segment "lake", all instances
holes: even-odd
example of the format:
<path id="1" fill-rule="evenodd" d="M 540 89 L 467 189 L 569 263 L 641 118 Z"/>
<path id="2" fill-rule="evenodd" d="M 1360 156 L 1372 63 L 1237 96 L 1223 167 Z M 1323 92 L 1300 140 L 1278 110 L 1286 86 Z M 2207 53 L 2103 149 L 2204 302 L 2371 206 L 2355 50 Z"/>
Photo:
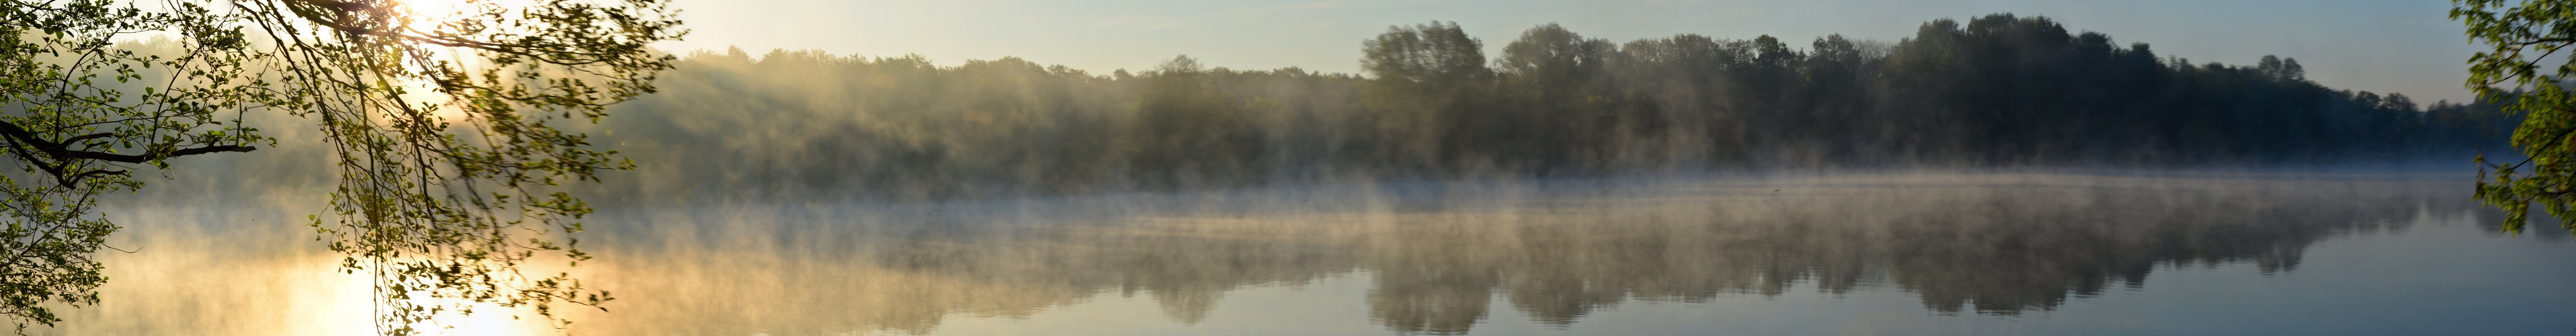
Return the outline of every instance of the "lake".
<path id="1" fill-rule="evenodd" d="M 619 297 L 604 312 L 578 312 L 567 330 L 578 335 L 1989 335 L 2419 335 L 2423 334 L 2576 335 L 2576 245 L 2551 221 L 2517 237 L 2496 232 L 2501 215 L 2468 199 L 2470 174 L 2132 172 L 1878 172 L 1314 186 L 1231 192 L 1169 193 L 965 202 L 887 204 L 829 199 L 709 198 L 672 204 L 604 206 L 582 244 L 599 258 L 573 271 Z M 335 272 L 337 261 L 302 223 L 321 201 L 302 194 L 150 200 L 107 209 L 126 228 L 110 244 L 137 252 L 101 255 L 111 278 L 99 305 L 70 310 L 50 334 L 331 335 L 367 332 L 368 294 L 364 279 Z M 542 324 L 489 314 L 453 319 L 451 334 L 547 334 Z"/>

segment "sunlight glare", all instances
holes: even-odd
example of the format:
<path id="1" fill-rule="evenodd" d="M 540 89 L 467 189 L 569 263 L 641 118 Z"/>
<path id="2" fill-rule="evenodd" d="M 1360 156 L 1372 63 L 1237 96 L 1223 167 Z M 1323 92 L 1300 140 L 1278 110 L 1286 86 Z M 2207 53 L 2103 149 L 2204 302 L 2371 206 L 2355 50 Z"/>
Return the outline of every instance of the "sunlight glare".
<path id="1" fill-rule="evenodd" d="M 511 319 L 508 309 L 486 304 L 478 304 L 474 315 L 443 315 L 433 318 L 431 325 L 420 326 L 429 334 L 438 335 L 473 335 L 480 336 L 487 335 L 494 336 L 523 335 L 521 327 L 529 321 Z"/>
<path id="2" fill-rule="evenodd" d="M 411 325 L 423 335 L 455 335 L 490 336 L 535 335 L 548 328 L 541 319 L 514 318 L 512 314 L 525 312 L 487 303 L 471 304 L 474 314 L 443 313 L 423 322 Z M 335 295 L 328 298 L 329 302 L 322 305 L 335 307 L 329 310 L 345 315 L 315 321 L 332 321 L 324 334 L 372 334 L 376 327 L 367 313 L 375 308 L 370 300 L 373 295 L 370 279 L 363 275 L 334 274 L 336 282 Z M 467 303 L 461 299 L 440 299 L 452 303 Z M 414 297 L 426 297 L 427 293 L 419 293 Z"/>
<path id="3" fill-rule="evenodd" d="M 474 0 L 395 0 L 406 10 L 415 14 L 417 19 L 427 22 L 434 22 L 462 14 L 475 7 Z"/>
<path id="4" fill-rule="evenodd" d="M 391 5 L 400 7 L 410 13 L 408 28 L 421 34 L 430 35 L 450 33 L 440 26 L 449 22 L 478 16 L 493 15 L 530 4 L 525 1 L 499 0 L 389 0 Z M 404 100 L 414 103 L 428 103 L 434 106 L 429 112 L 437 118 L 447 121 L 464 121 L 470 116 L 451 103 L 448 96 L 436 92 L 436 86 L 424 78 L 406 78 L 401 85 L 406 93 L 402 95 Z M 426 45 L 418 45 L 427 51 L 432 59 L 465 68 L 473 68 L 480 65 L 469 56 L 474 52 L 457 48 Z"/>

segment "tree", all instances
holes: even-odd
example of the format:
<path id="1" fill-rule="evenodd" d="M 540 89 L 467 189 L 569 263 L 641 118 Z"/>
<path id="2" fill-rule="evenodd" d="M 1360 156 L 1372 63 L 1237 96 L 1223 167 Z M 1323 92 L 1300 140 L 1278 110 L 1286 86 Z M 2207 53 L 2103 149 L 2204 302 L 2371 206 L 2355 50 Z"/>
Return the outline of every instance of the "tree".
<path id="1" fill-rule="evenodd" d="M 2476 188 L 2475 198 L 2506 211 L 2503 231 L 2519 233 L 2527 222 L 2527 214 L 2532 203 L 2540 204 L 2552 216 L 2564 219 L 2576 218 L 2576 169 L 2576 125 L 2576 95 L 2563 85 L 2576 73 L 2576 64 L 2557 54 L 2576 44 L 2576 4 L 2560 1 L 2455 0 L 2449 18 L 2462 21 L 2471 40 L 2491 48 L 2470 57 L 2467 87 L 2476 92 L 2481 100 L 2501 105 L 2505 113 L 2523 115 L 2523 120 L 2513 133 L 2511 143 L 2526 159 L 2502 164 L 2489 161 L 2480 154 L 2481 176 Z M 2558 55 L 2560 64 L 2548 72 L 2541 72 L 2541 64 Z M 2564 227 L 2576 230 L 2576 221 L 2565 221 Z M 2491 169 L 2493 181 L 2486 178 Z"/>
<path id="2" fill-rule="evenodd" d="M 1484 104 L 1493 72 L 1487 68 L 1481 40 L 1469 37 L 1455 22 L 1435 22 L 1411 26 L 1390 26 L 1388 31 L 1363 42 L 1362 70 L 1373 79 L 1364 94 L 1374 132 L 1370 135 L 1389 145 L 1366 159 L 1382 162 L 1401 162 L 1405 158 L 1427 158 L 1457 152 L 1458 145 L 1487 143 L 1502 135 L 1485 133 L 1471 127 L 1493 122 L 1490 108 Z"/>
<path id="3" fill-rule="evenodd" d="M 611 298 L 565 274 L 522 273 L 522 265 L 548 260 L 575 262 L 586 258 L 569 235 L 582 229 L 578 219 L 591 210 L 580 199 L 558 191 L 561 182 L 596 181 L 595 172 L 629 167 L 612 152 L 592 148 L 583 134 L 556 127 L 604 117 L 604 106 L 655 91 L 650 81 L 674 60 L 646 46 L 686 34 L 661 0 L 539 0 L 507 6 L 501 1 L 458 0 L 450 7 L 415 5 L 402 0 L 175 0 L 144 6 L 101 0 L 64 0 L 0 4 L 0 118 L 0 145 L 21 169 L 0 176 L 7 231 L 0 231 L 0 310 L 23 326 L 60 321 L 46 306 L 96 304 L 100 265 L 89 258 L 118 227 L 93 213 L 97 194 L 143 188 L 129 173 L 139 169 L 174 169 L 169 158 L 253 150 L 278 143 L 242 121 L 250 113 L 283 113 L 315 121 L 324 143 L 337 150 L 338 186 L 332 193 L 330 216 L 315 216 L 311 223 L 344 258 L 343 270 L 373 276 L 380 334 L 415 334 L 421 323 L 441 314 L 470 314 L 477 303 L 533 310 L 552 320 L 554 304 L 596 305 Z M 153 34 L 172 38 L 181 48 L 174 56 L 119 49 L 115 40 Z"/>
<path id="4" fill-rule="evenodd" d="M 1364 57 L 1361 61 L 1363 70 L 1371 76 L 1389 85 L 1404 84 L 1437 88 L 1455 86 L 1464 81 L 1479 79 L 1490 72 L 1484 65 L 1481 42 L 1466 35 L 1455 22 L 1433 22 L 1410 27 L 1390 26 L 1387 32 L 1363 43 Z"/>
<path id="5" fill-rule="evenodd" d="M 1605 64 L 1605 56 L 1615 52 L 1616 47 L 1605 40 L 1586 38 L 1551 22 L 1524 31 L 1521 37 L 1503 47 L 1502 57 L 1495 62 L 1504 73 L 1538 90 L 1536 94 L 1543 100 L 1556 101 L 1581 99 L 1579 89 L 1590 83 Z"/>
<path id="6" fill-rule="evenodd" d="M 1504 137 L 1498 152 L 1515 164 L 1534 164 L 1542 168 L 1573 166 L 1585 150 L 1604 143 L 1596 133 L 1583 132 L 1611 125 L 1601 107 L 1606 97 L 1598 80 L 1607 65 L 1608 56 L 1617 52 L 1616 46 L 1603 39 L 1586 38 L 1551 22 L 1525 30 L 1520 37 L 1505 45 L 1500 56 L 1495 62 L 1508 93 L 1506 99 L 1520 107 L 1496 128 Z"/>
<path id="7" fill-rule="evenodd" d="M 1146 81 L 1138 95 L 1134 168 L 1144 187 L 1155 190 L 1173 190 L 1202 185 L 1239 182 L 1255 173 L 1250 171 L 1262 165 L 1249 161 L 1260 157 L 1260 141 L 1242 114 L 1244 109 L 1235 97 L 1224 91 L 1211 80 L 1212 74 L 1226 72 L 1223 68 L 1207 69 L 1194 59 L 1183 55 L 1164 62 L 1143 77 Z"/>

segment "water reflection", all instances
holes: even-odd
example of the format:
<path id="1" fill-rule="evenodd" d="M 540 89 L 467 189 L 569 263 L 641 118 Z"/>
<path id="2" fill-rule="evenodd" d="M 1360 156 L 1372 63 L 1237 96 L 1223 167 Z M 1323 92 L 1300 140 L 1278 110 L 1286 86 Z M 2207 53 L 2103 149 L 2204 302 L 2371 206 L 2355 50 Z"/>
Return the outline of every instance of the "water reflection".
<path id="1" fill-rule="evenodd" d="M 1893 289 L 1917 296 L 1925 309 L 1941 313 L 2006 315 L 2042 311 L 2118 288 L 2139 289 L 2151 272 L 2168 267 L 2250 264 L 2265 273 L 2295 271 L 2307 246 L 2338 234 L 2387 230 L 2421 214 L 2473 212 L 2458 179 L 2395 180 L 2364 176 L 2286 178 L 2247 176 L 2144 177 L 2006 174 L 2002 175 L 1882 175 L 1837 177 L 1432 185 L 896 206 L 851 206 L 830 202 L 622 210 L 601 220 L 620 222 L 597 243 L 604 262 L 586 270 L 622 297 L 612 314 L 585 316 L 573 331 L 584 334 L 862 334 L 879 331 L 925 333 L 958 316 L 1023 317 L 1112 295 L 1151 298 L 1161 318 L 1186 324 L 1204 321 L 1230 291 L 1253 287 L 1302 286 L 1347 276 L 1369 279 L 1365 308 L 1373 322 L 1399 334 L 1465 334 L 1506 308 L 1541 324 L 1564 326 L 1627 301 L 1702 302 L 1726 297 L 1773 296 L 1804 289 L 1829 293 Z"/>

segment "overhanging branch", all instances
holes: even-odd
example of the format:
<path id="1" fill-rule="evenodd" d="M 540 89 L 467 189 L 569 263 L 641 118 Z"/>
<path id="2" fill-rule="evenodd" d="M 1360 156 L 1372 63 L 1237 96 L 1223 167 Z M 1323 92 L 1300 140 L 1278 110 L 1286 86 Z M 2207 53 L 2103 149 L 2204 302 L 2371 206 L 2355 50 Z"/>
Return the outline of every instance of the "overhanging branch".
<path id="1" fill-rule="evenodd" d="M 115 133 L 99 133 L 77 136 L 59 141 L 49 140 L 12 122 L 0 121 L 0 134 L 15 143 L 25 145 L 8 151 L 33 163 L 55 177 L 62 186 L 69 187 L 80 180 L 91 177 L 115 175 L 127 175 L 128 171 L 102 169 L 73 173 L 64 170 L 73 166 L 70 160 L 95 160 L 125 163 L 145 163 L 174 157 L 225 152 L 252 152 L 256 147 L 233 145 L 219 145 L 174 149 L 163 147 L 150 148 L 143 154 L 121 154 L 71 149 L 70 146 L 81 141 L 112 137 Z"/>

